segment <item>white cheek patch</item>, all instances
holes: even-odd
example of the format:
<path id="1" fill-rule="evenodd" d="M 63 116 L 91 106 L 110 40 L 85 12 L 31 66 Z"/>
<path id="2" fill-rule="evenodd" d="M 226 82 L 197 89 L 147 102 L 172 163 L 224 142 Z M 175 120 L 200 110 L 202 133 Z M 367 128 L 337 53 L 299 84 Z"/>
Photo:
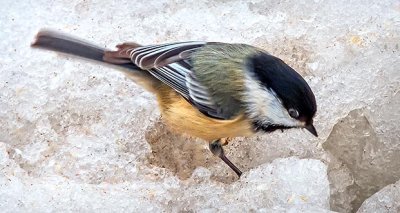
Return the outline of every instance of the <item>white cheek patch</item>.
<path id="1" fill-rule="evenodd" d="M 270 90 L 264 87 L 257 81 L 253 79 L 248 75 L 246 78 L 246 90 L 244 96 L 247 108 L 247 112 L 251 119 L 260 121 L 264 124 L 270 124 L 281 125 L 289 127 L 294 127 L 301 126 L 301 122 L 291 117 L 290 116 L 273 90 Z"/>

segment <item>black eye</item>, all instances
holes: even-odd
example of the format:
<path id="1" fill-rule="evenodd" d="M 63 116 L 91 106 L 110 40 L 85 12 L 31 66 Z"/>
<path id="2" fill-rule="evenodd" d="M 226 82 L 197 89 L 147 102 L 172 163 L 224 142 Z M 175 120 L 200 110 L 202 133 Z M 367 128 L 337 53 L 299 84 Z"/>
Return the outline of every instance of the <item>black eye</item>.
<path id="1" fill-rule="evenodd" d="M 292 108 L 291 107 L 288 111 L 290 116 L 293 118 L 298 118 L 299 114 L 300 113 L 296 110 Z"/>

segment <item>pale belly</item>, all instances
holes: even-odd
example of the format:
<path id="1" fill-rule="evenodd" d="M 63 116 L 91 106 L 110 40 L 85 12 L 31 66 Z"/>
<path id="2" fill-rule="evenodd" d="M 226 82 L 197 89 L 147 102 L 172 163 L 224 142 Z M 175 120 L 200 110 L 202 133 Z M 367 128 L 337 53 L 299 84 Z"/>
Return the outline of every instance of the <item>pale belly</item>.
<path id="1" fill-rule="evenodd" d="M 157 95 L 163 119 L 170 129 L 180 133 L 184 133 L 210 141 L 222 138 L 244 136 L 249 136 L 254 134 L 252 126 L 246 119 L 245 115 L 240 115 L 236 118 L 232 120 L 221 120 L 210 118 L 201 113 L 176 92 L 166 88 L 167 89 L 159 91 Z"/>

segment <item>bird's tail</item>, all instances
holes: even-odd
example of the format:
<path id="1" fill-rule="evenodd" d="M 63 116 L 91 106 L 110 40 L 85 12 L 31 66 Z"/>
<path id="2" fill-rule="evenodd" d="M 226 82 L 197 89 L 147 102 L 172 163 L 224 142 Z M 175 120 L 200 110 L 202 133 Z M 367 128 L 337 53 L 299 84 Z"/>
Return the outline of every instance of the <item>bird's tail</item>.
<path id="1" fill-rule="evenodd" d="M 104 64 L 118 67 L 124 69 L 118 69 L 127 75 L 127 77 L 133 80 L 146 89 L 152 92 L 157 92 L 156 88 L 160 85 L 160 81 L 152 76 L 149 72 L 141 69 L 130 61 L 129 54 L 121 54 L 126 46 L 133 47 L 138 44 L 130 43 L 121 44 L 116 47 L 120 50 L 115 51 L 111 51 L 74 37 L 56 32 L 47 30 L 41 30 L 37 35 L 35 39 L 31 45 L 32 47 L 50 50 L 86 59 L 97 62 L 101 62 Z"/>
<path id="2" fill-rule="evenodd" d="M 94 45 L 90 43 L 74 37 L 53 31 L 46 30 L 42 30 L 37 34 L 35 39 L 31 45 L 31 47 L 50 50 L 87 59 L 105 63 L 134 70 L 139 70 L 141 69 L 132 63 L 114 63 L 109 60 L 105 60 L 104 57 L 105 53 L 110 51 L 104 48 Z"/>

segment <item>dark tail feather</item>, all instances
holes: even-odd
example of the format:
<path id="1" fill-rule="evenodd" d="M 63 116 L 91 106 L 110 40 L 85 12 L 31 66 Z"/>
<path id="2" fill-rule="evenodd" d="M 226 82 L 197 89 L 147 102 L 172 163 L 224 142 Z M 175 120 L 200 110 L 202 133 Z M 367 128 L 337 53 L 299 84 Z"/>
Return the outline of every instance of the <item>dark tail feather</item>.
<path id="1" fill-rule="evenodd" d="M 37 48 L 45 49 L 76 56 L 83 58 L 97 61 L 125 68 L 139 70 L 137 66 L 132 63 L 118 64 L 110 63 L 110 61 L 106 61 L 103 59 L 106 49 L 89 43 L 79 39 L 53 31 L 41 30 L 37 35 L 31 46 Z"/>

